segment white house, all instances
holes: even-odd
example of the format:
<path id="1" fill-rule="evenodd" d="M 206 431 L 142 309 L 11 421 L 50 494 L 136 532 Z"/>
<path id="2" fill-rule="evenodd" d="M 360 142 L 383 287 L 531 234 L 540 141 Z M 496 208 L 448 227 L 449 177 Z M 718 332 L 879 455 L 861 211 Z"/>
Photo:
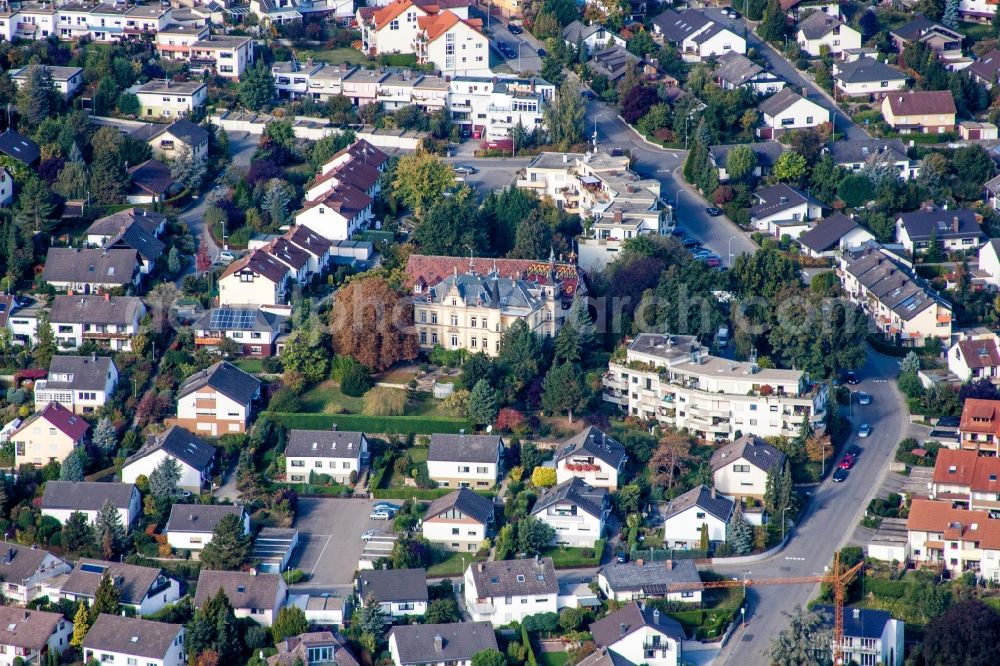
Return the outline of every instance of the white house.
<path id="1" fill-rule="evenodd" d="M 214 530 L 227 515 L 238 515 L 244 527 L 243 534 L 250 534 L 250 519 L 243 506 L 235 505 L 173 504 L 165 529 L 168 543 L 174 548 L 180 550 L 200 550 L 212 540 Z"/>
<path id="2" fill-rule="evenodd" d="M 349 483 L 358 479 L 368 458 L 368 443 L 364 434 L 360 432 L 303 430 L 290 430 L 285 452 L 286 464 L 286 481 L 293 483 L 307 483 L 315 475 L 326 475 L 339 483 Z"/>
<path id="3" fill-rule="evenodd" d="M 784 183 L 778 183 L 754 192 L 755 205 L 750 209 L 750 221 L 757 230 L 780 238 L 787 235 L 794 240 L 811 227 L 810 222 L 822 216 L 822 204 L 807 194 L 801 192 Z"/>
<path id="4" fill-rule="evenodd" d="M 491 73 L 489 62 L 489 39 L 482 31 L 482 19 L 463 18 L 451 11 L 441 11 L 436 14 L 417 19 L 418 31 L 415 43 L 418 64 L 432 65 L 443 74 L 448 76 L 465 75 L 487 75 Z"/>
<path id="5" fill-rule="evenodd" d="M 841 647 L 843 663 L 869 664 L 878 664 L 886 666 L 903 666 L 905 653 L 905 621 L 892 618 L 890 612 L 881 610 L 844 607 L 842 611 L 843 640 Z M 834 607 L 827 605 L 817 605 L 812 610 L 820 614 L 828 625 L 834 625 Z"/>
<path id="6" fill-rule="evenodd" d="M 901 180 L 915 179 L 919 173 L 920 161 L 909 159 L 906 148 L 899 139 L 876 139 L 855 139 L 839 140 L 828 144 L 827 150 L 837 165 L 851 172 L 856 173 L 871 166 L 890 165 L 895 168 Z"/>
<path id="7" fill-rule="evenodd" d="M 0 168 L 0 206 L 7 206 L 13 201 L 14 187 L 14 182 L 12 176 L 6 168 Z"/>
<path id="8" fill-rule="evenodd" d="M 60 558 L 42 549 L 24 546 L 12 542 L 2 541 L 0 545 L 0 575 L 4 581 L 0 593 L 7 604 L 25 606 L 36 598 L 45 595 L 45 588 L 72 570 L 72 566 Z"/>
<path id="9" fill-rule="evenodd" d="M 697 549 L 701 547 L 701 538 L 703 526 L 708 525 L 708 537 L 710 542 L 726 542 L 726 529 L 734 509 L 734 502 L 718 493 L 715 488 L 710 489 L 702 485 L 683 494 L 668 503 L 664 516 L 664 543 L 675 549 Z"/>
<path id="10" fill-rule="evenodd" d="M 655 608 L 643 609 L 633 602 L 591 624 L 589 628 L 596 645 L 613 653 L 628 663 L 652 666 L 680 666 L 685 632 L 677 621 Z"/>
<path id="11" fill-rule="evenodd" d="M 556 530 L 552 541 L 558 545 L 577 547 L 593 548 L 598 540 L 602 538 L 606 520 L 610 513 L 610 502 L 607 489 L 591 487 L 578 477 L 571 478 L 543 492 L 538 498 L 531 512 L 532 516 Z"/>
<path id="12" fill-rule="evenodd" d="M 153 80 L 140 86 L 136 86 L 130 89 L 139 99 L 141 115 L 148 118 L 162 117 L 169 119 L 190 115 L 194 111 L 204 106 L 207 99 L 207 84 L 198 81 L 184 82 L 175 82 L 167 80 Z"/>
<path id="13" fill-rule="evenodd" d="M 289 267 L 263 250 L 256 250 L 231 263 L 218 279 L 220 306 L 254 305 L 259 306 L 286 306 L 286 295 L 290 278 Z"/>
<path id="14" fill-rule="evenodd" d="M 104 249 L 97 248 L 52 247 L 47 251 L 42 279 L 57 290 L 88 294 L 122 288 L 126 290 L 138 288 L 141 282 L 141 261 L 139 253 L 133 249 L 119 248 Z"/>
<path id="15" fill-rule="evenodd" d="M 103 665 L 118 666 L 137 666 L 140 662 L 144 666 L 183 666 L 187 663 L 185 651 L 185 629 L 183 625 L 172 624 L 108 614 L 101 614 L 90 628 L 83 642 L 83 654 L 86 661 L 94 661 Z"/>
<path id="16" fill-rule="evenodd" d="M 44 664 L 50 654 L 60 657 L 69 648 L 74 625 L 60 613 L 26 609 L 12 606 L 2 606 L 0 610 L 0 647 L 0 666 L 13 666 L 17 664 Z"/>
<path id="17" fill-rule="evenodd" d="M 786 87 L 757 105 L 762 115 L 762 126 L 756 130 L 759 137 L 769 139 L 777 139 L 785 132 L 792 130 L 813 128 L 822 126 L 830 122 L 830 112 L 825 108 L 808 99 L 803 97 L 790 87 Z"/>
<path id="18" fill-rule="evenodd" d="M 134 484 L 105 482 L 74 482 L 53 480 L 46 482 L 41 502 L 41 512 L 43 516 L 51 516 L 64 525 L 72 514 L 78 512 L 83 513 L 92 525 L 95 521 L 98 513 L 105 504 L 110 503 L 117 511 L 123 525 L 127 532 L 141 513 L 142 508 L 140 493 Z"/>
<path id="19" fill-rule="evenodd" d="M 572 478 L 580 478 L 589 485 L 614 491 L 618 488 L 619 476 L 622 474 L 627 457 L 624 446 L 619 442 L 594 426 L 589 426 L 580 433 L 570 438 L 556 454 L 555 459 L 557 483 L 562 483 Z"/>
<path id="20" fill-rule="evenodd" d="M 52 357 L 46 379 L 35 381 L 35 410 L 40 411 L 51 402 L 57 402 L 76 414 L 86 414 L 91 413 L 103 406 L 116 390 L 118 379 L 118 371 L 111 357 L 83 356 L 67 356 L 57 355 Z"/>
<path id="21" fill-rule="evenodd" d="M 144 476 L 148 479 L 155 469 L 167 458 L 172 458 L 178 465 L 181 475 L 177 485 L 182 489 L 199 494 L 211 480 L 211 474 L 216 452 L 215 447 L 211 446 L 181 427 L 175 425 L 170 427 L 164 432 L 149 436 L 145 445 L 126 460 L 122 469 L 122 480 L 126 483 L 135 483 L 139 476 Z"/>
<path id="22" fill-rule="evenodd" d="M 180 598 L 180 584 L 178 580 L 167 575 L 160 568 L 140 566 L 130 564 L 82 558 L 76 564 L 72 571 L 62 584 L 59 593 L 59 599 L 77 602 L 81 601 L 89 606 L 93 603 L 99 584 L 104 575 L 109 575 L 119 596 L 120 603 L 141 615 L 147 615 L 156 612 L 165 606 L 175 602 Z"/>
<path id="23" fill-rule="evenodd" d="M 254 402 L 260 395 L 261 381 L 226 361 L 221 361 L 191 376 L 182 384 L 177 393 L 177 417 L 164 420 L 167 426 L 178 425 L 190 431 L 214 437 L 230 432 L 244 432 L 248 426 Z"/>
<path id="24" fill-rule="evenodd" d="M 896 239 L 905 250 L 913 254 L 925 253 L 929 249 L 932 242 L 936 243 L 939 249 L 946 252 L 975 251 L 985 242 L 986 236 L 982 228 L 982 216 L 970 209 L 953 209 L 941 208 L 931 205 L 915 211 L 900 214 L 896 221 Z"/>
<path id="25" fill-rule="evenodd" d="M 504 444 L 500 436 L 490 435 L 467 435 L 463 433 L 458 435 L 442 434 L 432 434 L 427 459 L 428 473 L 431 479 L 437 483 L 439 487 L 488 489 L 494 486 L 499 477 Z"/>
<path id="26" fill-rule="evenodd" d="M 195 346 L 217 351 L 225 340 L 230 340 L 237 345 L 237 352 L 240 356 L 259 358 L 273 357 L 279 353 L 279 338 L 283 335 L 287 318 L 269 310 L 263 310 L 254 306 L 242 307 L 227 306 L 206 311 L 202 317 L 194 323 Z"/>
<path id="27" fill-rule="evenodd" d="M 425 513 L 421 522 L 421 530 L 424 538 L 428 541 L 456 551 L 476 552 L 482 548 L 485 539 L 492 533 L 495 519 L 493 501 L 467 488 L 461 488 L 434 501 Z"/>
<path id="28" fill-rule="evenodd" d="M 253 570 L 246 572 L 215 571 L 202 569 L 199 574 L 195 604 L 196 608 L 202 609 L 206 602 L 222 590 L 228 598 L 237 618 L 249 618 L 266 627 L 271 625 L 288 598 L 287 586 L 280 574 L 260 573 Z"/>
<path id="29" fill-rule="evenodd" d="M 729 52 L 746 54 L 746 40 L 722 24 L 713 20 L 701 11 L 690 9 L 679 12 L 668 10 L 653 18 L 653 33 L 676 46 L 684 62 L 696 62 L 723 55 Z"/>
<path id="30" fill-rule="evenodd" d="M 1000 239 L 990 239 L 980 247 L 978 255 L 978 266 L 981 272 L 985 274 L 985 281 L 994 286 L 1000 287 Z"/>
<path id="31" fill-rule="evenodd" d="M 626 563 L 612 563 L 604 566 L 598 571 L 597 582 L 602 593 L 609 599 L 621 602 L 650 598 L 658 598 L 687 603 L 701 603 L 703 586 L 697 569 L 693 560 L 685 559 L 655 562 L 638 561 Z"/>
<path id="32" fill-rule="evenodd" d="M 856 250 L 868 242 L 874 240 L 874 236 L 866 229 L 862 227 L 852 218 L 837 212 L 820 220 L 815 226 L 801 234 L 798 239 L 800 245 L 809 256 L 816 258 L 833 257 L 841 250 Z"/>
<path id="33" fill-rule="evenodd" d="M 1000 381 L 1000 337 L 991 332 L 979 335 L 975 334 L 957 341 L 947 352 L 948 362 L 948 369 L 963 382 L 985 379 L 995 382 Z"/>
<path id="34" fill-rule="evenodd" d="M 75 67 L 43 66 L 51 77 L 54 87 L 60 92 L 64 99 L 71 99 L 83 83 L 83 68 Z M 12 70 L 8 73 L 15 84 L 19 88 L 29 81 L 35 68 L 40 65 L 30 65 Z"/>
<path id="35" fill-rule="evenodd" d="M 426 572 L 424 568 L 409 569 L 366 570 L 360 572 L 356 581 L 356 591 L 358 596 L 359 606 L 365 604 L 371 599 L 378 602 L 386 616 L 391 620 L 408 616 L 420 616 L 427 612 L 428 594 Z"/>
<path id="36" fill-rule="evenodd" d="M 768 95 L 782 90 L 787 83 L 771 71 L 764 68 L 739 53 L 731 52 L 718 57 L 719 66 L 714 73 L 715 79 L 723 89 L 730 90 L 745 87 L 762 95 Z"/>
<path id="37" fill-rule="evenodd" d="M 626 41 L 599 23 L 593 23 L 586 25 L 579 20 L 575 20 L 565 27 L 562 32 L 563 40 L 568 47 L 574 48 L 581 43 L 586 46 L 589 54 L 610 46 L 615 45 L 626 47 Z"/>
<path id="38" fill-rule="evenodd" d="M 799 47 L 811 56 L 820 56 L 824 47 L 834 56 L 841 54 L 844 50 L 860 48 L 862 41 L 860 32 L 848 25 L 838 16 L 817 11 L 810 14 L 800 22 L 797 34 L 797 40 Z"/>
<path id="39" fill-rule="evenodd" d="M 871 57 L 863 57 L 849 62 L 835 62 L 833 66 L 833 76 L 838 95 L 842 94 L 851 97 L 859 97 L 869 99 L 880 99 L 889 93 L 906 89 L 906 75 L 899 70 Z"/>
<path id="40" fill-rule="evenodd" d="M 77 350 L 84 342 L 91 342 L 102 348 L 114 351 L 131 351 L 133 339 L 147 310 L 140 298 L 131 296 L 112 296 L 106 292 L 102 294 L 90 294 L 56 295 L 52 300 L 49 312 L 49 322 L 57 345 L 60 349 Z"/>
<path id="41" fill-rule="evenodd" d="M 513 621 L 522 621 L 526 616 L 547 612 L 557 613 L 558 583 L 551 558 L 479 562 L 471 564 L 466 570 L 464 577 L 466 607 L 474 621 L 489 621 L 495 626 L 506 625 Z"/>
<path id="42" fill-rule="evenodd" d="M 296 213 L 295 224 L 306 226 L 327 239 L 333 241 L 350 239 L 357 231 L 366 228 L 373 215 L 372 211 L 373 199 L 364 192 L 348 184 L 343 184 L 325 193 L 322 197 L 312 201 L 306 201 L 303 208 Z"/>
<path id="43" fill-rule="evenodd" d="M 768 473 L 773 470 L 779 474 L 783 471 L 786 459 L 785 454 L 762 439 L 752 435 L 745 435 L 730 443 L 725 445 L 713 452 L 710 463 L 714 488 L 719 492 L 730 497 L 751 497 L 762 498 L 765 494 Z"/>
<path id="44" fill-rule="evenodd" d="M 394 666 L 470 666 L 474 655 L 485 650 L 497 650 L 498 646 L 493 626 L 487 622 L 466 622 L 461 623 L 439 624 L 413 624 L 396 626 L 391 629 L 388 640 L 389 648 Z"/>

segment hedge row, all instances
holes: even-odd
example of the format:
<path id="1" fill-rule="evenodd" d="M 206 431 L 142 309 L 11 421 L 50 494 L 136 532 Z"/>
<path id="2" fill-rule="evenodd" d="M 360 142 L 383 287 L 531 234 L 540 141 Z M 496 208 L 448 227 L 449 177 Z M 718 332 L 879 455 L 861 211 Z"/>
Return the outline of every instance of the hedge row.
<path id="1" fill-rule="evenodd" d="M 374 488 L 370 491 L 375 499 L 398 499 L 403 500 L 407 499 L 432 501 L 444 496 L 454 491 L 454 488 L 436 488 L 426 489 L 405 487 L 403 488 Z M 495 494 L 493 491 L 476 490 L 477 493 L 485 497 L 492 499 Z"/>
<path id="2" fill-rule="evenodd" d="M 456 434 L 463 430 L 473 432 L 472 424 L 466 420 L 441 417 L 415 416 L 370 416 L 355 414 L 312 414 L 277 412 L 265 412 L 268 416 L 285 428 L 296 429 L 329 430 L 334 423 L 342 430 L 363 432 L 367 434 L 434 434 L 439 433 Z"/>
<path id="3" fill-rule="evenodd" d="M 522 623 L 521 626 L 521 635 L 523 644 L 526 650 L 527 662 L 529 666 L 538 666 L 528 631 L 526 626 Z"/>

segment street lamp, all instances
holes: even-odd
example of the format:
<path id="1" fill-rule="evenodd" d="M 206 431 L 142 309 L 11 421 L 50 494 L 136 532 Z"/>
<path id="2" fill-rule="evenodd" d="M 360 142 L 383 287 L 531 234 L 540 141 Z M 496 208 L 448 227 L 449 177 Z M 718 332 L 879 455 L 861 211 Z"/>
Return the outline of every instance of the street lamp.
<path id="1" fill-rule="evenodd" d="M 521 61 L 521 49 L 525 42 L 521 41 L 518 44 L 518 73 L 521 74 L 523 73 Z"/>
<path id="2" fill-rule="evenodd" d="M 679 199 L 680 195 L 683 191 L 679 185 L 675 195 L 675 226 L 677 222 L 677 218 L 679 214 Z"/>
<path id="3" fill-rule="evenodd" d="M 741 611 L 742 623 L 744 630 L 746 626 L 745 616 L 746 612 L 747 600 L 746 592 L 747 584 L 747 576 L 753 572 L 745 569 L 742 571 L 743 577 L 743 603 L 741 607 Z"/>
<path id="4" fill-rule="evenodd" d="M 691 115 L 689 112 L 685 119 L 685 150 L 688 150 L 689 132 L 688 127 Z"/>
<path id="5" fill-rule="evenodd" d="M 729 238 L 728 243 L 728 252 L 729 264 L 732 268 L 733 260 L 732 241 L 737 237 L 734 235 Z"/>
<path id="6" fill-rule="evenodd" d="M 785 539 L 785 525 L 786 527 L 785 518 L 785 513 L 790 507 L 786 507 L 782 509 L 781 517 L 782 537 L 782 544 Z"/>

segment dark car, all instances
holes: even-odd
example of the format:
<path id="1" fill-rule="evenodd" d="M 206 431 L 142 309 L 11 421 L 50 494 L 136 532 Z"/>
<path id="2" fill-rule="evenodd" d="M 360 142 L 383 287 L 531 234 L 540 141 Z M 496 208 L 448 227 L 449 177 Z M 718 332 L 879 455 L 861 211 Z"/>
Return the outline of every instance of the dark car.
<path id="1" fill-rule="evenodd" d="M 16 296 L 14 299 L 14 304 L 19 307 L 25 307 L 29 306 L 35 302 L 35 300 L 28 296 Z"/>
<path id="2" fill-rule="evenodd" d="M 695 248 L 700 247 L 700 242 L 694 239 L 690 238 L 685 238 L 681 243 L 684 248 L 691 249 Z"/>
<path id="3" fill-rule="evenodd" d="M 584 90 L 581 94 L 582 97 L 588 100 L 592 100 L 596 99 L 596 96 L 592 91 L 588 90 Z"/>
<path id="4" fill-rule="evenodd" d="M 839 467 L 837 470 L 835 470 L 832 476 L 832 481 L 835 483 L 840 483 L 847 479 L 848 475 L 848 471 Z"/>
<path id="5" fill-rule="evenodd" d="M 861 455 L 862 450 L 859 446 L 855 445 L 850 445 L 846 450 L 846 454 L 851 456 L 856 459 L 857 457 Z"/>
<path id="6" fill-rule="evenodd" d="M 508 25 L 508 29 L 511 34 L 518 35 L 523 33 L 523 29 L 520 25 L 512 23 Z"/>
<path id="7" fill-rule="evenodd" d="M 845 376 L 845 383 L 853 385 L 857 385 L 860 380 L 854 372 L 847 372 Z"/>
<path id="8" fill-rule="evenodd" d="M 617 563 L 622 564 L 629 562 L 629 554 L 624 552 L 616 554 L 615 559 Z"/>
<path id="9" fill-rule="evenodd" d="M 722 215 L 723 211 L 715 207 L 707 207 L 705 210 L 708 215 L 712 217 L 716 217 Z"/>
<path id="10" fill-rule="evenodd" d="M 543 58 L 547 57 L 547 51 L 543 48 L 538 48 L 536 52 L 538 56 L 538 57 Z"/>
<path id="11" fill-rule="evenodd" d="M 671 235 L 680 237 L 686 235 L 686 231 L 683 227 L 679 226 L 674 226 L 671 230 Z"/>

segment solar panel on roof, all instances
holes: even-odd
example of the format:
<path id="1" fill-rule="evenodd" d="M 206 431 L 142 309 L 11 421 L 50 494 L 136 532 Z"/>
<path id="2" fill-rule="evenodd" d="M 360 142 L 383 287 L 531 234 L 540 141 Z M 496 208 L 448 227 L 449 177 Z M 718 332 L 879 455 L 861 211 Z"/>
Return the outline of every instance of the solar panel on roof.
<path id="1" fill-rule="evenodd" d="M 81 564 L 81 571 L 89 573 L 103 574 L 106 570 L 106 567 L 102 565 L 87 563 Z"/>

